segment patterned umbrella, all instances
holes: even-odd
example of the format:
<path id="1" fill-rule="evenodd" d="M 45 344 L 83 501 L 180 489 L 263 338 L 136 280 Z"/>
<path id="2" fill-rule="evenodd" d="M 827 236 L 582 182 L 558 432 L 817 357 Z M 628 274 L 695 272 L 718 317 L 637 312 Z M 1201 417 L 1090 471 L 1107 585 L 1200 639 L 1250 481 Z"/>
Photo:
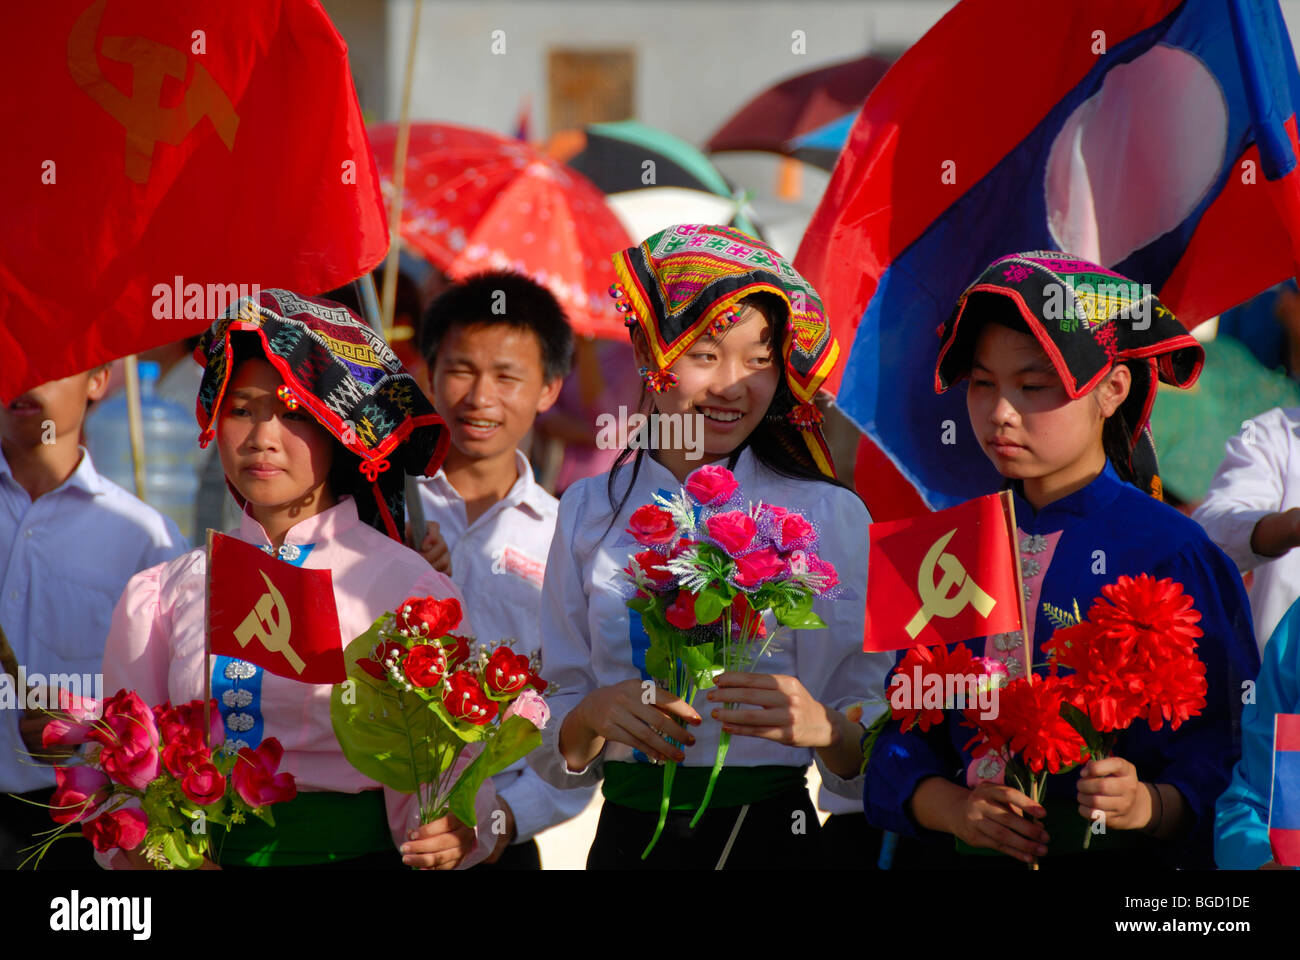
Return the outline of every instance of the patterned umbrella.
<path id="1" fill-rule="evenodd" d="M 605 202 L 604 194 L 581 175 L 524 143 L 484 131 L 443 124 L 411 124 L 400 231 L 402 240 L 454 279 L 485 270 L 512 269 L 528 275 L 555 293 L 578 334 L 622 339 L 627 331 L 607 292 L 614 279 L 610 256 L 633 242 Z M 386 198 L 391 202 L 393 162 L 397 131 L 395 123 L 370 126 L 369 136 Z"/>

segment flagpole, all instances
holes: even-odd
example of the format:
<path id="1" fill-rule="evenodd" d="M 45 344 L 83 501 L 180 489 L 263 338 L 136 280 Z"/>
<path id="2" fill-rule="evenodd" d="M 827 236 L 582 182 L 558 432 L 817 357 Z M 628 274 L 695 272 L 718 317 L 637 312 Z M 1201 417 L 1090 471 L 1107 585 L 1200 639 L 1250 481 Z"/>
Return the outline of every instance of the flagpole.
<path id="1" fill-rule="evenodd" d="M 1027 614 L 1020 552 L 1018 538 L 1018 528 L 1015 513 L 1014 500 L 1010 491 L 1003 490 L 1000 495 L 1006 516 L 1009 521 L 1012 552 L 1016 574 L 1016 585 L 1022 625 L 1021 633 L 1024 650 L 1027 682 L 1033 682 L 1028 679 L 1032 674 L 1033 660 L 1030 647 Z"/>
<path id="2" fill-rule="evenodd" d="M 214 531 L 209 527 L 206 536 L 204 635 L 205 644 L 204 659 L 204 736 L 208 749 L 211 749 L 210 727 L 211 679 L 211 622 L 212 550 Z"/>
<path id="3" fill-rule="evenodd" d="M 128 419 L 128 430 L 131 453 L 135 491 L 138 498 L 147 502 L 144 474 L 144 444 L 141 399 L 138 372 L 138 357 L 134 354 L 129 354 L 124 359 L 125 391 Z"/>
<path id="4" fill-rule="evenodd" d="M 394 192 L 389 219 L 390 245 L 383 278 L 382 325 L 385 331 L 390 330 L 393 324 L 398 266 L 400 251 L 400 224 L 410 124 L 410 100 L 422 5 L 422 0 L 415 0 L 412 17 L 395 149 L 393 180 Z"/>

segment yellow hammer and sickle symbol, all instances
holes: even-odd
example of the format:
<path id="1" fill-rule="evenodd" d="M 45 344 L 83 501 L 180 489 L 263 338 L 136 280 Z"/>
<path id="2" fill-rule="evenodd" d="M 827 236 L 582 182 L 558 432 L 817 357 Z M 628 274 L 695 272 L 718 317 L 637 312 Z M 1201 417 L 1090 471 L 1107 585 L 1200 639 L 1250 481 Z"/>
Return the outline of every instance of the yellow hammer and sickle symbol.
<path id="1" fill-rule="evenodd" d="M 281 594 L 264 571 L 259 571 L 267 586 L 269 592 L 262 595 L 254 607 L 235 630 L 234 635 L 241 647 L 246 647 L 254 638 L 268 651 L 282 654 L 300 675 L 305 668 L 305 663 L 288 643 L 292 628 L 290 616 Z"/>
<path id="2" fill-rule="evenodd" d="M 914 640 L 932 616 L 949 619 L 961 612 L 967 604 L 973 605 L 982 616 L 987 617 L 997 602 L 977 585 L 965 570 L 959 559 L 942 551 L 956 532 L 955 528 L 940 538 L 930 547 L 923 560 L 918 575 L 917 588 L 922 601 L 921 607 L 906 626 L 906 633 Z M 943 576 L 938 583 L 933 582 L 936 564 L 943 569 Z M 954 596 L 947 595 L 953 586 L 959 587 Z"/>
<path id="3" fill-rule="evenodd" d="M 195 64 L 194 74 L 179 107 L 161 108 L 160 95 L 165 75 L 184 80 L 188 59 L 187 53 L 140 36 L 104 38 L 102 51 L 106 58 L 132 65 L 132 94 L 129 98 L 104 76 L 96 60 L 95 40 L 107 0 L 96 0 L 78 19 L 69 34 L 67 52 L 69 69 L 77 85 L 126 129 L 125 173 L 137 185 L 148 182 L 156 142 L 179 145 L 204 116 L 208 116 L 227 149 L 232 150 L 239 119 L 231 101 L 202 64 Z"/>

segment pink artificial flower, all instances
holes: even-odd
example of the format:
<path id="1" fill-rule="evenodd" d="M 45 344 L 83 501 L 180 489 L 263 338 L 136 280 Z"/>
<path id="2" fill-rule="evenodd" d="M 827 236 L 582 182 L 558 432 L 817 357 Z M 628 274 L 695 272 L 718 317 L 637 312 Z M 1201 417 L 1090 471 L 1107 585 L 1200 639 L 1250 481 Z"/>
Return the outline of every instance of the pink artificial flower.
<path id="1" fill-rule="evenodd" d="M 206 747 L 214 749 L 224 743 L 225 731 L 216 699 L 209 700 L 207 712 L 208 728 L 208 740 L 205 744 L 203 737 L 204 707 L 202 700 L 196 699 L 174 708 L 168 700 L 152 709 L 164 744 L 171 744 L 182 740 L 196 747 Z"/>
<path id="2" fill-rule="evenodd" d="M 823 576 L 825 580 L 822 586 L 818 591 L 819 595 L 826 593 L 839 584 L 837 572 L 832 564 L 820 558 L 814 553 L 807 553 L 809 572 Z"/>
<path id="3" fill-rule="evenodd" d="M 231 780 L 236 791 L 250 806 L 257 807 L 293 799 L 297 793 L 296 782 L 291 774 L 277 772 L 284 751 L 278 739 L 272 737 L 264 740 L 256 749 L 244 748 L 239 751 L 237 761 L 231 773 Z"/>
<path id="4" fill-rule="evenodd" d="M 756 524 L 749 515 L 741 511 L 727 511 L 708 518 L 705 523 L 709 536 L 733 558 L 752 544 L 757 532 Z"/>
<path id="5" fill-rule="evenodd" d="M 777 528 L 777 545 L 783 551 L 790 550 L 793 546 L 801 544 L 812 537 L 814 533 L 813 527 L 802 515 L 795 513 L 787 513 L 780 518 Z"/>
<path id="6" fill-rule="evenodd" d="M 749 588 L 756 587 L 762 583 L 778 577 L 785 569 L 786 564 L 772 547 L 766 547 L 760 550 L 747 554 L 736 559 L 736 572 L 734 576 L 735 582 L 742 587 Z"/>
<path id="7" fill-rule="evenodd" d="M 93 843 L 95 850 L 102 853 L 114 848 L 125 850 L 133 850 L 143 841 L 148 829 L 148 818 L 142 810 L 135 808 L 121 808 L 102 815 L 82 824 L 83 835 Z"/>
<path id="8" fill-rule="evenodd" d="M 670 542 L 677 533 L 671 513 L 664 508 L 654 505 L 643 505 L 635 510 L 629 520 L 628 532 L 642 545 L 653 546 Z"/>
<path id="9" fill-rule="evenodd" d="M 89 738 L 103 745 L 99 760 L 102 770 L 112 779 L 133 789 L 142 790 L 159 775 L 160 763 L 159 749 L 160 735 L 152 712 L 134 691 L 121 690 L 104 704 L 103 718 L 89 734 Z"/>
<path id="10" fill-rule="evenodd" d="M 110 781 L 102 772 L 84 765 L 55 767 L 56 787 L 50 801 L 50 813 L 54 822 L 61 824 L 84 821 L 111 793 Z"/>
<path id="11" fill-rule="evenodd" d="M 503 715 L 503 722 L 512 716 L 518 715 L 529 721 L 540 730 L 544 729 L 550 717 L 550 710 L 544 698 L 532 689 L 525 689 L 513 702 L 508 705 Z"/>
<path id="12" fill-rule="evenodd" d="M 740 486 L 732 472 L 724 467 L 711 464 L 698 468 L 687 476 L 684 486 L 688 494 L 702 505 L 724 503 L 732 497 Z"/>

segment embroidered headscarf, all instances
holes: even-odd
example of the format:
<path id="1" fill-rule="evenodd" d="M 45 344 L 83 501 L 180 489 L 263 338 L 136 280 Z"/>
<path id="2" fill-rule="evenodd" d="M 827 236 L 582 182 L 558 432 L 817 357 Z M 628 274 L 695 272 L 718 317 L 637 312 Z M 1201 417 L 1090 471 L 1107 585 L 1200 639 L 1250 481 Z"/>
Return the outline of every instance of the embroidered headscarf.
<path id="1" fill-rule="evenodd" d="M 960 297 L 952 314 L 939 331 L 941 341 L 934 386 L 939 394 L 969 374 L 977 326 L 962 321 L 969 311 L 992 306 L 1015 310 L 1048 356 L 1070 399 L 1077 399 L 1092 390 L 1117 363 L 1125 363 L 1133 376 L 1129 394 L 1120 408 L 1126 428 L 1128 462 L 1115 465 L 1140 487 L 1157 496 L 1162 494 L 1149 422 L 1159 380 L 1182 389 L 1193 385 L 1204 363 L 1204 349 L 1148 288 L 1112 271 L 1063 252 L 1038 251 L 1009 255 L 994 261 Z M 1000 303 L 990 304 L 988 297 L 1000 298 Z"/>
<path id="2" fill-rule="evenodd" d="M 263 354 L 284 380 L 279 395 L 286 404 L 303 406 L 355 459 L 356 469 L 331 469 L 335 495 L 352 495 L 361 519 L 401 543 L 405 511 L 404 475 L 433 475 L 440 467 L 451 440 L 445 424 L 382 337 L 342 305 L 326 300 L 302 297 L 281 289 L 264 289 L 257 299 L 242 298 L 200 338 L 193 357 L 205 367 L 196 402 L 196 415 L 202 431 L 198 441 L 205 448 L 215 436 L 214 422 L 230 377 L 232 358 L 231 334 L 252 333 L 260 339 Z M 228 481 L 235 499 L 243 506 L 245 501 Z"/>
<path id="3" fill-rule="evenodd" d="M 737 319 L 737 302 L 756 293 L 772 293 L 785 304 L 787 321 L 781 351 L 784 379 L 794 400 L 789 410 L 770 410 L 769 415 L 783 416 L 800 432 L 812 463 L 827 476 L 834 477 L 834 468 L 821 428 L 822 415 L 812 401 L 840 354 L 820 297 L 790 263 L 766 244 L 733 227 L 687 223 L 667 228 L 613 257 L 618 282 L 609 290 L 630 328 L 641 328 L 656 368 L 651 372 L 650 385 L 658 390 L 676 381 L 668 369 L 705 333 L 716 335 Z"/>

